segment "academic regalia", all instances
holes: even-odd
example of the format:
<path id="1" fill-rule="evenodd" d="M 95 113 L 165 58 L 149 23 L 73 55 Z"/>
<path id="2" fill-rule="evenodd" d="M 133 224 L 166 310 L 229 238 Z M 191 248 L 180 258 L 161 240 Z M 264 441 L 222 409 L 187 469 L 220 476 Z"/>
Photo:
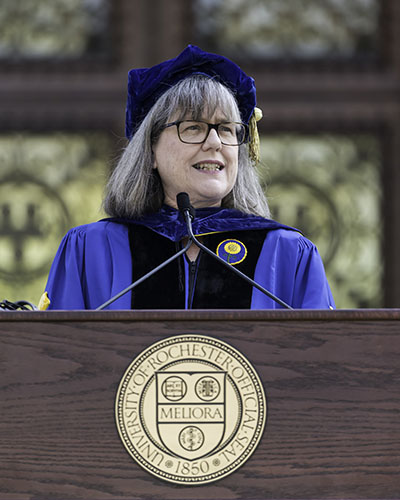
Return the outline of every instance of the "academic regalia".
<path id="1" fill-rule="evenodd" d="M 135 220 L 111 218 L 71 229 L 61 243 L 51 269 L 46 289 L 50 299 L 50 309 L 95 309 L 182 248 L 180 241 L 187 235 L 185 222 L 178 211 L 164 205 L 159 212 Z M 334 303 L 326 278 L 322 262 L 315 245 L 296 230 L 275 221 L 229 209 L 212 208 L 197 210 L 193 226 L 194 234 L 203 236 L 203 243 L 225 260 L 239 269 L 293 308 L 334 308 Z M 261 292 L 245 282 L 201 251 L 195 263 L 191 265 L 186 256 L 181 256 L 158 273 L 111 304 L 107 309 L 237 309 L 272 309 L 281 307 Z"/>

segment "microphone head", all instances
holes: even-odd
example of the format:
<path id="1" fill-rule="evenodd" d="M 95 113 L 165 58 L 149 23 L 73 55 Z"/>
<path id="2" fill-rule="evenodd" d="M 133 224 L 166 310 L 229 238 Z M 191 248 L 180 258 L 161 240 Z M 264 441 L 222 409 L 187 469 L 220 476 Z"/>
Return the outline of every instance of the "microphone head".
<path id="1" fill-rule="evenodd" d="M 178 208 L 182 214 L 187 210 L 192 218 L 193 220 L 195 216 L 195 211 L 194 207 L 190 204 L 190 200 L 189 195 L 185 192 L 180 192 L 182 193 L 178 193 L 176 199 Z"/>
<path id="2" fill-rule="evenodd" d="M 186 210 L 184 209 L 189 209 L 191 205 L 190 206 L 190 202 L 189 195 L 185 192 L 179 192 L 176 197 L 178 209 L 181 211 Z"/>

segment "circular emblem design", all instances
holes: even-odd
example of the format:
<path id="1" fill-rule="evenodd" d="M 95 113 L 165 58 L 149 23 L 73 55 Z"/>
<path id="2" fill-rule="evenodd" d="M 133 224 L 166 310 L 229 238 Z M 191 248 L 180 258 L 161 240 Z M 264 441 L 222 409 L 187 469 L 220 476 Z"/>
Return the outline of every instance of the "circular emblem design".
<path id="1" fill-rule="evenodd" d="M 68 210 L 60 196 L 47 185 L 26 175 L 16 172 L 14 175 L 0 178 L 0 277 L 5 280 L 9 279 L 25 283 L 46 273 L 53 259 L 60 240 L 70 225 Z"/>
<path id="2" fill-rule="evenodd" d="M 249 458 L 260 441 L 265 425 L 267 413 L 266 398 L 261 382 L 255 370 L 244 356 L 230 345 L 211 337 L 187 334 L 167 338 L 150 346 L 131 363 L 121 381 L 116 398 L 116 419 L 118 431 L 125 448 L 137 463 L 149 472 L 166 481 L 189 485 L 197 485 L 211 482 L 224 477 L 233 472 Z"/>
<path id="3" fill-rule="evenodd" d="M 196 384 L 196 389 L 195 387 L 196 395 L 202 400 L 207 401 L 211 401 L 215 399 L 219 395 L 220 391 L 220 383 L 213 377 L 207 376 L 201 378 Z"/>
<path id="4" fill-rule="evenodd" d="M 247 248 L 243 243 L 238 240 L 234 239 L 228 239 L 221 242 L 218 246 L 216 250 L 216 254 L 230 264 L 233 265 L 239 264 L 241 262 L 246 258 L 247 254 Z"/>
<path id="5" fill-rule="evenodd" d="M 203 431 L 199 428 L 195 426 L 188 426 L 181 431 L 179 435 L 179 442 L 182 447 L 187 450 L 194 451 L 198 449 L 203 445 L 204 441 L 204 435 Z"/>
<path id="6" fill-rule="evenodd" d="M 186 394 L 187 388 L 186 384 L 182 377 L 175 376 L 171 376 L 164 381 L 161 389 L 163 396 L 167 399 L 171 401 L 178 401 L 182 399 Z"/>

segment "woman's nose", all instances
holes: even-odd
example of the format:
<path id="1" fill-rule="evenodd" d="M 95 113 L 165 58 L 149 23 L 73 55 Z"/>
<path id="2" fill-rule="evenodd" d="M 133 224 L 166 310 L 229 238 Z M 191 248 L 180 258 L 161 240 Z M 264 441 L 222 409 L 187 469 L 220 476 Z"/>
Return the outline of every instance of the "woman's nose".
<path id="1" fill-rule="evenodd" d="M 219 136 L 216 129 L 210 129 L 209 133 L 206 139 L 203 144 L 203 148 L 205 149 L 212 148 L 216 149 L 220 149 L 222 144 Z"/>

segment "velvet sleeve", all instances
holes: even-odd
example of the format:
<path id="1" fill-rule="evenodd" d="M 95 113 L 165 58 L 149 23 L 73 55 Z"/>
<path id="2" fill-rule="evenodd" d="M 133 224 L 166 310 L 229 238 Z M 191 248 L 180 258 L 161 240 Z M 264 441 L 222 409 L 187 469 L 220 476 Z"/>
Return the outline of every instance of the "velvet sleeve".
<path id="1" fill-rule="evenodd" d="M 65 235 L 59 247 L 50 270 L 46 288 L 50 301 L 49 309 L 86 309 L 84 265 L 86 234 L 83 228 L 79 227 L 71 230 Z"/>
<path id="2" fill-rule="evenodd" d="M 278 229 L 268 232 L 255 270 L 255 280 L 293 308 L 320 309 L 335 308 L 334 302 L 326 276 L 322 260 L 315 245 L 302 235 L 294 231 Z M 277 304 L 257 290 L 253 290 L 252 309 L 258 309 L 281 308 Z"/>
<path id="3" fill-rule="evenodd" d="M 300 237 L 298 242 L 297 267 L 295 278 L 293 296 L 293 308 L 316 309 L 334 308 L 335 306 L 329 285 L 325 273 L 323 263 L 316 246 L 304 237 Z"/>
<path id="4" fill-rule="evenodd" d="M 70 230 L 61 242 L 50 271 L 46 288 L 50 301 L 49 309 L 95 309 L 130 284 L 132 277 L 131 257 L 126 227 L 120 224 L 115 224 L 108 222 L 100 222 L 78 227 Z M 108 309 L 131 309 L 131 296 L 129 292 L 112 304 Z"/>

